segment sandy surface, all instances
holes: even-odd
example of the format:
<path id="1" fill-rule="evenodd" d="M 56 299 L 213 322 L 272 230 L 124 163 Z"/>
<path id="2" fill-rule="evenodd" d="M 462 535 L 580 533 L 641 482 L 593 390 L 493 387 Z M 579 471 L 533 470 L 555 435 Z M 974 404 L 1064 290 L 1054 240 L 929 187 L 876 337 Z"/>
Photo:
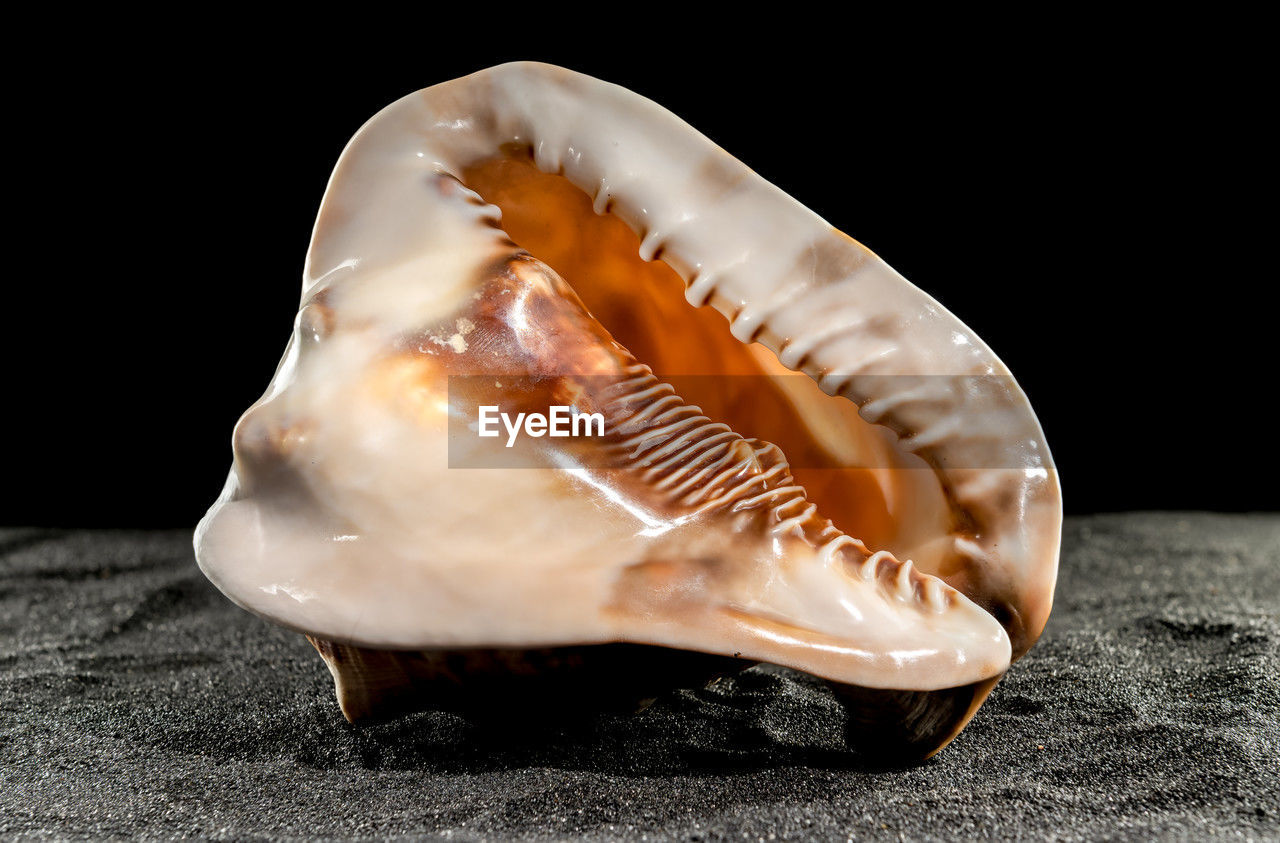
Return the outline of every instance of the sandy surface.
<path id="1" fill-rule="evenodd" d="M 1043 640 L 1009 675 L 964 733 L 935 759 L 910 769 L 866 770 L 841 744 L 841 715 L 825 688 L 784 670 L 758 668 L 707 689 L 673 692 L 639 715 L 604 715 L 541 731 L 501 734 L 448 714 L 427 712 L 376 727 L 352 728 L 338 714 L 327 670 L 305 640 L 239 611 L 209 586 L 194 566 L 187 533 L 89 532 L 12 529 L 0 531 L 0 833 L 63 838 L 70 835 L 339 836 L 437 835 L 451 839 L 584 836 L 602 839 L 838 838 L 883 839 L 1170 837 L 1199 838 L 1211 833 L 1280 840 L 1280 515 L 1137 514 L 1069 520 L 1056 608 Z"/>

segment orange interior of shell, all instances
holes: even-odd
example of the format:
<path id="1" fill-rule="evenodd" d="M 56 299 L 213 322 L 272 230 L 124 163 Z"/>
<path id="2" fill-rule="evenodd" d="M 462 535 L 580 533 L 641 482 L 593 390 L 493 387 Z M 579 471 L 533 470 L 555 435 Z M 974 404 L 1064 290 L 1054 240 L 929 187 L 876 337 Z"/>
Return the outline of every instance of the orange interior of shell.
<path id="1" fill-rule="evenodd" d="M 787 456 L 795 478 L 836 526 L 873 549 L 887 549 L 927 571 L 944 574 L 947 563 L 942 539 L 950 528 L 946 504 L 935 476 L 921 460 L 896 448 L 893 434 L 862 419 L 851 400 L 825 395 L 810 378 L 785 370 L 772 352 L 757 343 L 743 344 L 730 333 L 725 317 L 710 307 L 694 307 L 685 299 L 685 281 L 661 259 L 647 262 L 639 257 L 639 237 L 613 214 L 596 215 L 587 195 L 564 177 L 541 172 L 526 157 L 506 156 L 478 164 L 462 174 L 465 185 L 502 210 L 502 227 L 516 243 L 560 273 L 614 338 L 714 421 L 723 421 L 740 434 L 776 443 Z"/>

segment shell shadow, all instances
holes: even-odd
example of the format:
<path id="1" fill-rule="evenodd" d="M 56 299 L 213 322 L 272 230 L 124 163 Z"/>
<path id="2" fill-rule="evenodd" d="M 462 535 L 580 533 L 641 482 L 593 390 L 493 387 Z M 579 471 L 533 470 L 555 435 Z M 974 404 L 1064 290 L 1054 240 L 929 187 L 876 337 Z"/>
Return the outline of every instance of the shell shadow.
<path id="1" fill-rule="evenodd" d="M 463 715 L 437 711 L 416 712 L 390 721 L 356 726 L 342 725 L 357 746 L 361 767 L 380 769 L 410 769 L 452 773 L 551 767 L 620 775 L 668 776 L 793 767 L 871 771 L 915 766 L 924 761 L 892 766 L 860 754 L 844 741 L 846 715 L 825 682 L 782 668 L 763 665 L 717 680 L 704 688 L 670 691 L 639 712 L 579 711 L 562 717 L 520 716 L 518 700 L 511 700 L 511 714 Z M 325 765 L 321 758 L 298 759 Z"/>

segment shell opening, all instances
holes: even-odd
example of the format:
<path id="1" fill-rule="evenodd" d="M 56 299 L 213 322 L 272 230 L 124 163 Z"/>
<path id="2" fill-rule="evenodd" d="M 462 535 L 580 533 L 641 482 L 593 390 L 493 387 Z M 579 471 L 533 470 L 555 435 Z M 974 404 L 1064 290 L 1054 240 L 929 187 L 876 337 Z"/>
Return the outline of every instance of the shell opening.
<path id="1" fill-rule="evenodd" d="M 862 419 L 855 404 L 843 397 L 826 395 L 810 377 L 787 370 L 770 350 L 755 342 L 742 342 L 731 333 L 723 315 L 705 302 L 690 303 L 682 277 L 664 261 L 660 233 L 650 232 L 643 240 L 613 212 L 608 197 L 590 197 L 562 175 L 541 172 L 524 150 L 507 150 L 506 154 L 475 164 L 462 173 L 462 183 L 502 211 L 502 229 L 521 247 L 559 272 L 613 337 L 713 420 L 724 422 L 741 434 L 777 444 L 788 458 L 793 476 L 836 527 L 876 550 L 887 550 L 925 572 L 946 576 L 954 562 L 949 555 L 950 511 L 935 473 L 920 458 L 901 449 L 893 432 Z"/>

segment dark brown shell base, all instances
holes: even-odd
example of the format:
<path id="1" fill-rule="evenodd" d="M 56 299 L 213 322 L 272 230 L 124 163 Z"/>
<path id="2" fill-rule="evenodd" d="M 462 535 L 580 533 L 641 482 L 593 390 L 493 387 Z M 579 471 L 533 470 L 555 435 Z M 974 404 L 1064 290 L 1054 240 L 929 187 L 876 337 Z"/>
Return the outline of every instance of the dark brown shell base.
<path id="1" fill-rule="evenodd" d="M 349 722 L 384 720 L 413 711 L 430 709 L 460 712 L 478 718 L 561 720 L 592 711 L 635 711 L 643 708 L 657 696 L 678 688 L 698 688 L 715 679 L 754 666 L 750 660 L 654 646 L 620 643 L 535 649 L 474 649 L 403 651 L 371 649 L 307 636 L 333 672 L 338 703 Z M 837 683 L 828 683 L 847 714 L 846 737 L 851 748 L 872 763 L 908 763 L 931 756 L 949 742 L 969 720 L 999 678 L 939 691 L 908 691 L 865 688 Z"/>

